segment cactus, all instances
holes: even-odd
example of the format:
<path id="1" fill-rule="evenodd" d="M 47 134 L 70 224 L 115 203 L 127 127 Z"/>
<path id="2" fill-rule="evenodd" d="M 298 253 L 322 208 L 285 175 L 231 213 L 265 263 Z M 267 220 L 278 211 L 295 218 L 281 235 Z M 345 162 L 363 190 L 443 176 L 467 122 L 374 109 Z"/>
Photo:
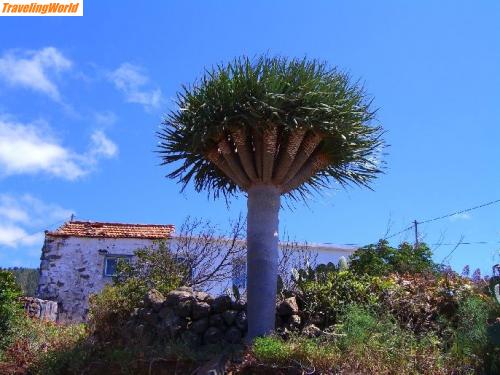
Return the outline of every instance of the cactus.
<path id="1" fill-rule="evenodd" d="M 348 263 L 345 257 L 343 256 L 341 256 L 338 263 L 338 269 L 341 271 L 347 270 L 349 267 Z"/>

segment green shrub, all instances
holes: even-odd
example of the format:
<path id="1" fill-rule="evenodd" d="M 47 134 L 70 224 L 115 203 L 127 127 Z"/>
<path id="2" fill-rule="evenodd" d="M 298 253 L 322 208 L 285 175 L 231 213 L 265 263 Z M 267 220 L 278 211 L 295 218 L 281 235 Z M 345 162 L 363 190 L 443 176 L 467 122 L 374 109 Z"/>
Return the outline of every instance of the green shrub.
<path id="1" fill-rule="evenodd" d="M 447 372 L 445 357 L 439 352 L 439 340 L 433 336 L 416 337 L 411 331 L 404 330 L 388 316 L 379 315 L 352 304 L 339 319 L 343 322 L 338 325 L 333 335 L 327 335 L 321 338 L 312 339 L 296 335 L 286 340 L 273 336 L 256 339 L 252 347 L 251 352 L 257 362 L 276 366 L 297 368 L 297 373 L 341 373 L 384 374 L 443 374 Z"/>
<path id="2" fill-rule="evenodd" d="M 16 283 L 14 275 L 10 271 L 0 270 L 0 358 L 1 358 L 3 349 L 12 341 L 16 326 L 18 325 L 23 316 L 21 304 L 19 302 L 19 298 L 21 295 L 20 289 Z"/>
<path id="3" fill-rule="evenodd" d="M 450 323 L 455 326 L 452 330 L 451 345 L 450 352 L 455 362 L 474 369 L 478 371 L 482 369 L 489 373 L 497 373 L 500 369 L 500 347 L 492 342 L 488 334 L 488 318 L 493 314 L 495 316 L 498 311 L 497 307 L 489 300 L 476 295 L 468 297 L 461 302 L 458 309 L 457 318 L 457 323 Z"/>
<path id="4" fill-rule="evenodd" d="M 297 282 L 298 289 L 304 306 L 304 310 L 306 314 L 320 318 L 324 326 L 328 326 L 337 322 L 338 316 L 344 312 L 347 308 L 353 304 L 362 304 L 368 306 L 376 306 L 379 298 L 379 294 L 376 290 L 377 280 L 369 276 L 364 275 L 360 276 L 354 274 L 349 270 L 337 271 L 334 266 L 325 265 L 319 265 L 314 272 L 308 270 L 305 277 L 300 277 Z"/>
<path id="5" fill-rule="evenodd" d="M 121 285 L 133 280 L 135 285 L 139 285 L 146 290 L 155 289 L 165 294 L 179 286 L 187 284 L 189 280 L 190 274 L 189 266 L 181 259 L 177 259 L 168 246 L 167 242 L 163 241 L 159 241 L 155 247 L 149 247 L 134 251 L 134 262 L 119 262 L 118 266 L 117 275 L 114 279 L 114 285 Z"/>
<path id="6" fill-rule="evenodd" d="M 339 346 L 345 354 L 351 358 L 351 362 L 343 365 L 349 368 L 360 366 L 369 369 L 368 373 L 397 373 L 401 374 L 422 373 L 434 374 L 444 371 L 444 358 L 440 351 L 440 342 L 437 336 L 431 334 L 417 337 L 411 330 L 401 328 L 390 314 L 377 314 L 358 306 L 352 305 L 342 318 L 342 323 L 339 328 L 339 332 L 343 334 L 339 341 Z"/>
<path id="7" fill-rule="evenodd" d="M 402 243 L 396 248 L 389 246 L 388 242 L 384 240 L 380 240 L 376 245 L 368 245 L 357 250 L 350 257 L 350 269 L 357 274 L 366 274 L 376 276 L 385 276 L 393 273 L 397 273 L 401 274 L 408 273 L 412 274 L 426 272 L 434 272 L 437 268 L 436 264 L 432 261 L 432 255 L 431 251 L 426 244 L 420 243 L 416 249 L 411 245 L 407 243 Z"/>
<path id="8" fill-rule="evenodd" d="M 129 317 L 134 308 L 139 307 L 147 290 L 146 284 L 136 279 L 131 279 L 115 285 L 108 285 L 103 288 L 100 293 L 91 295 L 89 299 L 89 314 L 88 321 L 89 329 L 96 337 L 102 341 L 112 340 L 118 337 L 124 324 Z"/>
<path id="9" fill-rule="evenodd" d="M 93 335 L 102 341 L 114 340 L 119 337 L 124 325 L 134 308 L 140 307 L 142 300 L 148 290 L 155 289 L 165 294 L 181 285 L 187 274 L 187 270 L 182 263 L 176 260 L 164 242 L 160 242 L 157 249 L 148 248 L 137 250 L 134 254 L 136 259 L 131 263 L 120 261 L 118 265 L 117 275 L 114 279 L 112 285 L 108 285 L 99 293 L 91 296 L 89 302 L 89 328 Z"/>
<path id="10" fill-rule="evenodd" d="M 426 273 L 424 274 L 408 274 L 402 275 L 394 274 L 383 279 L 388 285 L 380 300 L 381 304 L 380 309 L 389 313 L 395 317 L 401 326 L 410 329 L 416 334 L 420 334 L 433 331 L 440 332 L 443 328 L 443 322 L 456 319 L 459 303 L 465 298 L 474 293 L 474 287 L 471 281 L 456 274 L 436 274 Z"/>

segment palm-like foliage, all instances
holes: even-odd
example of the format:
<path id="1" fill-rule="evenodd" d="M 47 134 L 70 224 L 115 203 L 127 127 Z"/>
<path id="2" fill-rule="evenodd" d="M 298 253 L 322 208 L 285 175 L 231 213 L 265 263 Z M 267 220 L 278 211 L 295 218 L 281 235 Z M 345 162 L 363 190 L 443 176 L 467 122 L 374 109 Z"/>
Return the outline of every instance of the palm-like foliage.
<path id="1" fill-rule="evenodd" d="M 317 60 L 276 58 L 264 56 L 256 59 L 240 58 L 205 72 L 204 76 L 191 87 L 184 87 L 177 97 L 177 108 L 168 115 L 160 132 L 160 153 L 164 164 L 181 162 L 167 177 L 179 179 L 185 187 L 193 179 L 196 191 L 207 190 L 215 197 L 221 194 L 227 197 L 258 182 L 269 183 L 280 187 L 281 193 L 296 198 L 336 181 L 343 185 L 352 183 L 366 186 L 380 171 L 379 163 L 373 155 L 383 147 L 381 127 L 369 125 L 375 117 L 370 102 L 360 84 L 350 82 L 348 75 Z"/>

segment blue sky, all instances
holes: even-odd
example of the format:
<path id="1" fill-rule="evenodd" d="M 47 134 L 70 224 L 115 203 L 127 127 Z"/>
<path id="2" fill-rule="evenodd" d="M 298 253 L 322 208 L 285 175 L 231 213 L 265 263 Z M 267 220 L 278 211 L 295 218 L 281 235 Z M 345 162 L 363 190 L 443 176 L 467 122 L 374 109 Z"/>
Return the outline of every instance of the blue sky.
<path id="1" fill-rule="evenodd" d="M 85 1 L 84 17 L 0 17 L 0 237 L 0 266 L 37 266 L 43 237 L 40 231 L 68 218 L 73 213 L 82 220 L 181 224 L 186 216 L 206 217 L 225 227 L 228 220 L 247 210 L 245 196 L 238 197 L 227 207 L 224 201 L 212 201 L 188 188 L 182 195 L 178 184 L 163 177 L 168 171 L 158 166 L 155 133 L 164 114 L 173 108 L 172 99 L 181 85 L 193 82 L 206 67 L 241 55 L 272 54 L 323 59 L 361 79 L 379 109 L 378 122 L 387 130 L 387 171 L 373 185 L 374 191 L 357 188 L 345 190 L 335 187 L 305 204 L 281 210 L 280 226 L 298 241 L 365 244 L 383 237 L 389 227 L 391 234 L 409 226 L 414 219 L 421 221 L 500 198 L 500 28 L 500 3 L 493 1 L 464 1 L 342 1 L 171 1 L 165 2 Z M 489 274 L 493 260 L 500 261 L 500 203 L 420 226 L 422 239 L 431 244 L 484 241 L 488 244 L 459 246 L 453 253 L 449 263 L 459 271 L 466 263 Z M 434 246 L 436 262 L 443 260 L 455 246 Z M 414 240 L 410 230 L 390 241 Z"/>

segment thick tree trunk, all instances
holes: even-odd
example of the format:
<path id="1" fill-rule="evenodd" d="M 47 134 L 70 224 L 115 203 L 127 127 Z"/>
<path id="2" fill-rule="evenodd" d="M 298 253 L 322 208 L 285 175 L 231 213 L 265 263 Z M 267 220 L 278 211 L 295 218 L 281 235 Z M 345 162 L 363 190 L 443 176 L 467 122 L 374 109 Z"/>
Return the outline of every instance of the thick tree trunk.
<path id="1" fill-rule="evenodd" d="M 247 340 L 251 340 L 256 337 L 268 334 L 274 329 L 275 321 L 275 309 L 277 289 L 278 255 L 278 229 L 280 201 L 280 194 L 278 189 L 271 185 L 256 185 L 248 188 L 247 245 L 247 293 L 248 333 Z"/>

